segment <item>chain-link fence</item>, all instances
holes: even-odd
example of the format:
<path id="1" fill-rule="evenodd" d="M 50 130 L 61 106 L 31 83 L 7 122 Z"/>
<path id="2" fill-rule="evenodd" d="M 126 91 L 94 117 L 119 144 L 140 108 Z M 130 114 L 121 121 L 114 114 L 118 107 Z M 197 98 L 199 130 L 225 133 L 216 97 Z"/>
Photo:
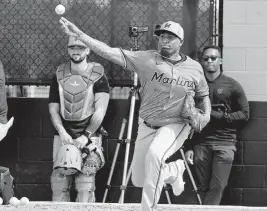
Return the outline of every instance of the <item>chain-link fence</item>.
<path id="1" fill-rule="evenodd" d="M 0 41 L 0 59 L 4 65 L 8 84 L 30 85 L 31 84 L 49 84 L 52 77 L 58 65 L 68 59 L 66 44 L 68 39 L 61 30 L 58 22 L 60 17 L 56 14 L 54 10 L 57 4 L 63 4 L 66 9 L 65 17 L 76 24 L 84 31 L 93 37 L 98 39 L 113 47 L 121 47 L 125 49 L 131 49 L 133 46 L 133 37 L 129 37 L 129 26 L 148 27 L 148 32 L 140 33 L 137 38 L 139 46 L 141 50 L 152 49 L 156 48 L 156 39 L 152 36 L 156 25 L 164 22 L 170 20 L 179 22 L 184 28 L 185 32 L 185 41 L 182 48 L 182 52 L 192 56 L 205 45 L 216 42 L 218 27 L 218 0 L 104 0 L 1 0 L 0 5 L 1 15 L 0 20 L 1 24 Z M 101 63 L 104 66 L 110 82 L 111 86 L 126 86 L 132 83 L 133 73 L 129 72 L 114 64 L 100 57 L 92 52 L 89 60 Z"/>

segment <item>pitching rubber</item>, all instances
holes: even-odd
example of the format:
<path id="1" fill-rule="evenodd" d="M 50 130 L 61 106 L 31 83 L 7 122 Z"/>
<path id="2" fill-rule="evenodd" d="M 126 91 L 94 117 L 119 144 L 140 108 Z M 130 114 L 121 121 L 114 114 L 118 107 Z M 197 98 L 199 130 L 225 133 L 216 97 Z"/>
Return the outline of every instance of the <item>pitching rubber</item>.
<path id="1" fill-rule="evenodd" d="M 4 205 L 0 205 L 0 210 L 3 211 L 43 211 L 140 211 L 140 204 L 129 204 L 107 203 L 91 203 L 93 204 L 85 203 L 61 202 L 30 202 L 29 204 L 21 206 Z M 267 211 L 267 207 L 256 207 L 234 206 L 216 206 L 194 205 L 189 205 L 159 204 L 157 210 L 158 211 Z"/>

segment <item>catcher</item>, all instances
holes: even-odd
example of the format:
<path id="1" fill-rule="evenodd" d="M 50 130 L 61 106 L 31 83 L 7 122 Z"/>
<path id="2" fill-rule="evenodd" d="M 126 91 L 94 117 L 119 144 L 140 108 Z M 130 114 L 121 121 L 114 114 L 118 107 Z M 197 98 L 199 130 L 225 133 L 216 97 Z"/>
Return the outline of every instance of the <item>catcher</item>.
<path id="1" fill-rule="evenodd" d="M 91 50 L 82 42 L 74 37 L 69 36 L 68 45 L 68 53 L 71 60 L 58 66 L 50 88 L 49 101 L 49 111 L 53 125 L 56 130 L 54 138 L 53 155 L 54 166 L 51 177 L 52 201 L 70 201 L 70 196 L 69 192 L 72 185 L 72 179 L 75 178 L 75 187 L 77 191 L 76 202 L 95 202 L 95 176 L 98 170 L 104 166 L 104 158 L 102 150 L 102 142 L 101 125 L 106 112 L 109 100 L 109 86 L 108 81 L 104 73 L 104 69 L 100 64 L 87 62 L 87 57 Z"/>
<path id="2" fill-rule="evenodd" d="M 67 34 L 75 37 L 87 45 L 92 50 L 99 55 L 131 71 L 135 71 L 138 74 L 141 87 L 140 88 L 141 104 L 139 112 L 139 125 L 132 163 L 132 181 L 135 186 L 143 187 L 141 207 L 143 211 L 149 211 L 155 208 L 159 200 L 164 183 L 171 183 L 174 194 L 178 196 L 184 191 L 183 173 L 185 169 L 184 160 L 178 160 L 174 162 L 165 163 L 166 159 L 181 147 L 188 136 L 192 128 L 200 130 L 209 122 L 211 106 L 208 95 L 209 91 L 203 72 L 201 65 L 187 56 L 180 53 L 180 49 L 184 40 L 184 32 L 182 27 L 177 23 L 170 21 L 162 24 L 155 32 L 158 37 L 158 50 L 140 51 L 130 51 L 119 48 L 112 48 L 105 44 L 87 35 L 66 19 L 62 17 L 60 21 L 63 31 Z M 194 106 L 193 96 L 199 99 L 198 108 L 202 110 L 200 112 Z"/>

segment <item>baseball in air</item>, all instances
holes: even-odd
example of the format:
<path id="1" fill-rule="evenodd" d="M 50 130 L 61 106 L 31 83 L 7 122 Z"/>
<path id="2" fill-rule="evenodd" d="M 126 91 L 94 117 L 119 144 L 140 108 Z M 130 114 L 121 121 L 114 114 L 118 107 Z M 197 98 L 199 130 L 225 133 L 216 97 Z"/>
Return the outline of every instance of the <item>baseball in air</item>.
<path id="1" fill-rule="evenodd" d="M 60 4 L 55 7 L 55 12 L 59 15 L 61 15 L 65 13 L 65 7 L 62 5 Z"/>
<path id="2" fill-rule="evenodd" d="M 20 205 L 25 205 L 29 203 L 29 199 L 26 197 L 22 197 L 20 200 Z"/>
<path id="3" fill-rule="evenodd" d="M 10 204 L 14 206 L 20 204 L 20 199 L 19 201 L 16 197 L 12 197 L 9 201 Z"/>

